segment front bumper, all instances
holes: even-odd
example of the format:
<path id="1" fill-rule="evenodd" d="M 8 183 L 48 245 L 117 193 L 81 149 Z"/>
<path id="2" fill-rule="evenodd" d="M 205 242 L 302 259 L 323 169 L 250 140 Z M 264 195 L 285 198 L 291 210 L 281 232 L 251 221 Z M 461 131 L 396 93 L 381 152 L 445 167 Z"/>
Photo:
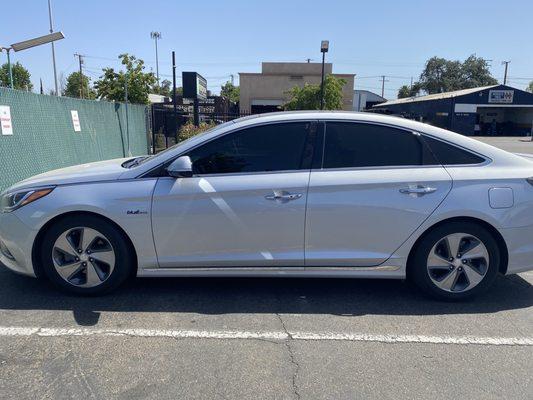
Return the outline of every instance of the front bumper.
<path id="1" fill-rule="evenodd" d="M 15 272 L 34 277 L 36 276 L 34 270 L 32 260 L 32 247 L 38 231 L 31 229 L 18 218 L 15 213 L 0 213 L 0 241 L 3 243 L 0 246 L 0 263 L 4 265 Z"/>

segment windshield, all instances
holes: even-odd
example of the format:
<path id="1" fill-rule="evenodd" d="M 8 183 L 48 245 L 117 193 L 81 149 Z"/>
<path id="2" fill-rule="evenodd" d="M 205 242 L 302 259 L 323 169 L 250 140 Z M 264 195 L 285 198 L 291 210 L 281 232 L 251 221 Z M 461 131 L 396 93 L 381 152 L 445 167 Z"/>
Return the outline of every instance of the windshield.
<path id="1" fill-rule="evenodd" d="M 186 144 L 193 139 L 200 138 L 218 129 L 221 129 L 234 123 L 233 121 L 229 121 L 218 125 L 203 132 L 189 138 L 183 141 L 179 142 L 172 146 L 160 152 L 155 155 L 147 156 L 149 157 L 141 157 L 134 159 L 128 161 L 128 168 L 136 167 L 143 164 L 148 161 L 158 157 L 162 156 L 178 147 Z"/>

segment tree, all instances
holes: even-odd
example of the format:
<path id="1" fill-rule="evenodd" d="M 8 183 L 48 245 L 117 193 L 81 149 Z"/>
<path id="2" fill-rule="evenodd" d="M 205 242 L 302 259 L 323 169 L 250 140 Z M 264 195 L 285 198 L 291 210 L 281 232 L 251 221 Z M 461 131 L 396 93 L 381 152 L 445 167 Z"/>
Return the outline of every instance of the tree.
<path id="1" fill-rule="evenodd" d="M 112 68 L 107 68 L 103 69 L 104 74 L 96 81 L 94 86 L 96 90 L 98 98 L 105 99 L 111 101 L 125 101 L 125 93 L 126 81 L 128 88 L 128 101 L 132 103 L 143 104 L 148 104 L 148 95 L 152 88 L 156 83 L 156 76 L 152 73 L 144 73 L 144 61 L 128 54 L 121 54 L 119 57 L 126 70 L 117 72 Z"/>
<path id="2" fill-rule="evenodd" d="M 63 91 L 63 95 L 65 96 L 77 98 L 94 99 L 96 98 L 96 92 L 90 86 L 90 78 L 84 75 L 79 72 L 73 72 L 67 77 L 67 81 L 65 90 Z"/>
<path id="3" fill-rule="evenodd" d="M 418 82 L 410 86 L 406 85 L 401 86 L 398 91 L 398 98 L 400 98 L 415 97 L 420 90 L 420 86 Z"/>
<path id="4" fill-rule="evenodd" d="M 23 65 L 18 62 L 12 65 L 13 85 L 14 89 L 31 91 L 34 88 L 30 80 L 31 76 L 28 70 L 22 66 Z M 0 67 L 0 86 L 10 87 L 9 68 L 8 64 L 6 63 Z"/>
<path id="5" fill-rule="evenodd" d="M 320 109 L 320 84 L 306 84 L 302 87 L 295 86 L 288 92 L 290 99 L 284 106 L 285 110 L 316 110 Z M 346 80 L 340 78 L 336 78 L 331 75 L 326 75 L 324 82 L 324 109 L 329 110 L 338 110 L 342 109 L 343 103 L 343 98 L 342 87 L 346 84 Z"/>
<path id="6" fill-rule="evenodd" d="M 225 98 L 231 101 L 232 102 L 237 103 L 239 102 L 240 92 L 240 88 L 235 86 L 230 82 L 228 81 L 223 85 L 221 86 L 221 90 L 220 95 Z"/>
<path id="7" fill-rule="evenodd" d="M 458 90 L 461 80 L 461 61 L 452 61 L 437 57 L 432 57 L 427 61 L 423 72 L 421 73 L 419 83 L 421 89 L 429 94 L 440 93 L 454 90 Z"/>
<path id="8" fill-rule="evenodd" d="M 415 86 L 418 90 L 430 94 L 439 93 L 481 86 L 485 86 L 497 84 L 497 80 L 491 76 L 488 63 L 485 59 L 472 55 L 463 62 L 456 60 L 447 60 L 443 58 L 435 57 L 430 58 L 426 63 L 424 70 Z"/>
<path id="9" fill-rule="evenodd" d="M 533 81 L 531 81 L 528 86 L 526 90 L 532 93 L 533 93 Z"/>
<path id="10" fill-rule="evenodd" d="M 476 57 L 475 55 L 470 55 L 462 64 L 461 89 L 471 88 L 483 86 L 495 85 L 498 83 L 496 79 L 491 76 L 489 69 L 488 61 L 480 57 Z"/>
<path id="11" fill-rule="evenodd" d="M 404 85 L 399 88 L 397 97 L 400 99 L 403 98 L 411 97 L 410 94 L 410 87 L 406 85 Z"/>
<path id="12" fill-rule="evenodd" d="M 160 84 L 156 82 L 152 88 L 151 93 L 158 94 L 167 97 L 171 97 L 172 95 L 172 82 L 167 79 L 163 79 Z M 178 92 L 178 87 L 177 90 Z"/>

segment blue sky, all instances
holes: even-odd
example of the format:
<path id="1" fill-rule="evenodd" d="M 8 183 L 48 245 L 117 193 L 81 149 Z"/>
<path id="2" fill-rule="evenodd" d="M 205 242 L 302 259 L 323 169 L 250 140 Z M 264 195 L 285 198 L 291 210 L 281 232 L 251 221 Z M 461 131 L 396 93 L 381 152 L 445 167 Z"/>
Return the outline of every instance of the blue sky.
<path id="1" fill-rule="evenodd" d="M 357 74 L 355 87 L 380 92 L 379 75 L 389 75 L 385 95 L 395 99 L 397 89 L 419 75 L 426 60 L 433 55 L 454 59 L 463 59 L 473 53 L 492 61 L 491 71 L 498 80 L 503 80 L 502 60 L 511 60 L 509 75 L 512 87 L 525 88 L 529 78 L 533 79 L 533 0 L 407 0 L 353 1 L 271 0 L 267 1 L 243 0 L 164 1 L 110 0 L 53 0 L 54 28 L 64 32 L 66 39 L 56 44 L 57 69 L 67 75 L 77 69 L 76 52 L 86 55 L 86 71 L 93 80 L 99 76 L 102 68 L 108 66 L 118 67 L 117 54 L 128 52 L 146 60 L 147 69 L 155 68 L 154 44 L 150 37 L 150 30 L 161 31 L 162 39 L 159 44 L 161 78 L 171 78 L 171 50 L 176 51 L 179 76 L 182 70 L 195 70 L 208 78 L 208 87 L 216 93 L 231 73 L 238 77 L 238 72 L 260 72 L 260 61 L 303 61 L 307 58 L 320 61 L 320 39 L 329 39 L 331 47 L 326 60 L 334 63 L 334 72 Z M 47 0 L 18 0 L 3 3 L 0 27 L 0 46 L 48 33 Z M 54 86 L 50 45 L 13 54 L 13 61 L 19 61 L 29 69 L 36 89 L 42 77 L 46 91 Z M 1 64 L 7 60 L 4 52 L 0 57 Z"/>

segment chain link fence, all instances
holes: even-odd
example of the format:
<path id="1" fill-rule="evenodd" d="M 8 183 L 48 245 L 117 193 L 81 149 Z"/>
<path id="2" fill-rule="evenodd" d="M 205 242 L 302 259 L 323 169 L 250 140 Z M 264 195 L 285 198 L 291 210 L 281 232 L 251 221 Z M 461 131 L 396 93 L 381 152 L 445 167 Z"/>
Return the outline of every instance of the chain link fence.
<path id="1" fill-rule="evenodd" d="M 0 116 L 2 120 L 2 129 L 0 133 L 0 191 L 20 180 L 50 170 L 78 164 L 150 153 L 150 141 L 149 127 L 150 123 L 149 108 L 145 106 L 128 104 L 126 114 L 126 104 L 77 99 L 44 95 L 4 88 L 0 88 Z"/>

